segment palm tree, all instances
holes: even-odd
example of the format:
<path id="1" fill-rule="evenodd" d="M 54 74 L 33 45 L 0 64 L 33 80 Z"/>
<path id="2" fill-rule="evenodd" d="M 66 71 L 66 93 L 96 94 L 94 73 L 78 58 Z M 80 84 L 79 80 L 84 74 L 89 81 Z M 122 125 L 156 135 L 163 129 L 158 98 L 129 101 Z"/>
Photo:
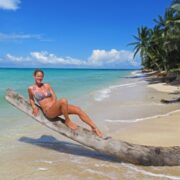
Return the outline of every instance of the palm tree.
<path id="1" fill-rule="evenodd" d="M 168 71 L 173 68 L 180 68 L 180 0 L 175 0 L 170 8 L 166 9 L 164 16 L 158 16 L 158 18 L 154 20 L 157 24 L 151 29 L 146 28 L 148 27 L 144 27 L 138 28 L 138 35 L 133 37 L 136 39 L 136 42 L 131 43 L 128 45 L 132 45 L 136 46 L 134 48 L 135 52 L 134 53 L 134 58 L 138 52 L 140 52 L 141 60 L 142 60 L 142 64 L 145 68 L 149 68 L 155 70 L 163 70 Z"/>
<path id="2" fill-rule="evenodd" d="M 165 70 L 167 69 L 166 62 L 166 52 L 164 48 L 163 47 L 163 33 L 162 33 L 163 31 L 157 26 L 156 26 L 152 29 L 151 30 L 151 38 L 149 44 L 149 51 L 146 52 L 148 53 L 150 57 L 151 55 L 151 61 L 150 59 L 151 63 L 152 69 L 155 69 L 160 71 Z"/>
<path id="3" fill-rule="evenodd" d="M 159 37 L 161 37 L 160 31 L 157 27 L 155 30 L 151 29 L 149 29 L 146 27 L 140 27 L 142 28 L 138 28 L 138 36 L 134 36 L 134 38 L 138 41 L 128 44 L 131 45 L 135 45 L 134 50 L 135 50 L 134 57 L 135 57 L 138 52 L 140 52 L 141 60 L 142 60 L 142 64 L 145 68 L 150 69 L 162 70 L 159 61 L 161 55 L 160 50 L 159 50 L 157 41 L 159 41 Z"/>
<path id="4" fill-rule="evenodd" d="M 138 28 L 138 34 L 137 36 L 133 36 L 136 40 L 137 41 L 129 44 L 127 45 L 135 45 L 134 50 L 135 51 L 134 54 L 134 58 L 140 51 L 140 55 L 142 60 L 142 64 L 144 64 L 146 61 L 146 52 L 149 39 L 149 29 L 146 27 L 140 27 L 142 28 Z"/>
<path id="5" fill-rule="evenodd" d="M 170 19 L 168 15 L 167 21 L 168 23 L 168 28 L 166 36 L 166 40 L 164 44 L 165 49 L 167 49 L 168 57 L 168 69 L 176 68 L 180 67 L 180 9 L 177 8 L 180 7 L 180 1 L 177 1 L 177 0 L 173 2 L 171 7 L 169 10 L 170 14 L 169 12 L 170 17 Z"/>
<path id="6" fill-rule="evenodd" d="M 155 40 L 158 48 L 157 49 L 157 56 L 158 54 L 161 55 L 157 58 L 161 58 L 159 60 L 161 68 L 163 68 L 160 70 L 163 70 L 168 71 L 169 69 L 168 60 L 169 62 L 169 52 L 171 51 L 172 47 L 172 43 L 171 38 L 173 33 L 172 32 L 174 25 L 175 16 L 174 18 L 175 11 L 172 9 L 166 9 L 164 16 L 159 16 L 158 19 L 155 19 L 156 25 L 154 28 L 154 32 L 158 32 L 159 30 L 160 34 L 157 37 L 159 36 L 159 38 Z"/>
<path id="7" fill-rule="evenodd" d="M 180 0 L 174 0 L 172 3 L 171 8 L 179 12 L 180 12 Z"/>

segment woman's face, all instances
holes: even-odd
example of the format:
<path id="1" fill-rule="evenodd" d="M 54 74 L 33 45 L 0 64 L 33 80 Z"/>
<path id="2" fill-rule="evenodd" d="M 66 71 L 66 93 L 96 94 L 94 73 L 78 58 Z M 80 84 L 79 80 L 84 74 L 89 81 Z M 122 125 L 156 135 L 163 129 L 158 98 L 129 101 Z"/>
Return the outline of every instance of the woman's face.
<path id="1" fill-rule="evenodd" d="M 43 73 L 39 72 L 37 72 L 35 76 L 34 74 L 34 77 L 36 84 L 41 84 L 44 76 Z"/>

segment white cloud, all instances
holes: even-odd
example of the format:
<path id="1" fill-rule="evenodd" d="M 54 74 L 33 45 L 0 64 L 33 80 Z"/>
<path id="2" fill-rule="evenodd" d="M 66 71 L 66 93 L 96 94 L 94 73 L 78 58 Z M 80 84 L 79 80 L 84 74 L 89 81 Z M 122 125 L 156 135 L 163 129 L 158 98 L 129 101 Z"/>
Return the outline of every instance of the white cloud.
<path id="1" fill-rule="evenodd" d="M 21 63 L 29 61 L 30 61 L 32 60 L 28 57 L 24 57 L 20 56 L 18 57 L 19 56 L 14 56 L 8 53 L 9 54 L 6 54 L 5 58 L 3 58 L 14 63 Z"/>
<path id="2" fill-rule="evenodd" d="M 19 0 L 0 0 L 0 7 L 1 9 L 12 10 L 16 10 L 20 7 L 17 6 L 19 5 L 21 1 Z"/>
<path id="3" fill-rule="evenodd" d="M 139 65 L 133 58 L 133 52 L 125 50 L 119 50 L 113 49 L 108 51 L 104 50 L 93 50 L 91 55 L 90 56 L 87 60 L 82 60 L 70 57 L 61 57 L 56 55 L 52 53 L 49 53 L 45 51 L 37 52 L 31 52 L 29 56 L 24 56 L 26 57 L 20 56 L 14 56 L 10 54 L 7 54 L 3 59 L 8 60 L 14 63 L 24 63 L 36 65 L 43 65 L 47 66 L 49 65 L 55 67 L 62 66 L 66 66 L 66 65 L 74 67 L 104 67 L 113 67 L 117 68 L 117 67 L 121 68 L 121 65 L 131 66 L 131 67 L 135 66 L 139 66 Z"/>
<path id="4" fill-rule="evenodd" d="M 132 64 L 134 63 L 133 54 L 134 53 L 126 50 L 120 50 L 112 49 L 108 51 L 104 50 L 93 50 L 92 54 L 89 58 L 88 62 L 90 63 L 88 64 L 100 65 L 116 63 L 126 62 L 127 61 L 131 63 Z"/>
<path id="5" fill-rule="evenodd" d="M 1 33 L 0 31 L 0 41 L 4 41 L 8 40 L 9 41 L 18 40 L 33 39 L 40 40 L 44 40 L 43 36 L 39 34 L 20 34 L 12 33 L 14 34 L 9 34 Z"/>
<path id="6" fill-rule="evenodd" d="M 49 53 L 45 51 L 46 52 L 31 52 L 31 56 L 39 62 L 43 64 L 54 64 L 55 66 L 55 64 L 59 65 L 57 64 L 66 65 L 81 65 L 85 63 L 81 60 L 76 59 L 69 57 L 64 57 L 66 58 L 61 57 L 57 57 L 57 56 L 51 53 Z"/>

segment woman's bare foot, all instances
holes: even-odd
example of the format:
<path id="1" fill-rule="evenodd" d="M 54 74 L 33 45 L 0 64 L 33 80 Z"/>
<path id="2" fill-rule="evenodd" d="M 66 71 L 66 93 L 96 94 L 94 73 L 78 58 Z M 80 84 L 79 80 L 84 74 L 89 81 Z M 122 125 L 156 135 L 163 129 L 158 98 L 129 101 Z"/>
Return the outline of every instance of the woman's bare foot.
<path id="1" fill-rule="evenodd" d="M 70 120 L 65 120 L 65 125 L 70 128 L 74 130 L 77 129 L 77 125 L 73 122 Z"/>
<path id="2" fill-rule="evenodd" d="M 92 128 L 92 131 L 96 133 L 96 135 L 102 138 L 103 136 L 102 132 L 97 128 Z"/>

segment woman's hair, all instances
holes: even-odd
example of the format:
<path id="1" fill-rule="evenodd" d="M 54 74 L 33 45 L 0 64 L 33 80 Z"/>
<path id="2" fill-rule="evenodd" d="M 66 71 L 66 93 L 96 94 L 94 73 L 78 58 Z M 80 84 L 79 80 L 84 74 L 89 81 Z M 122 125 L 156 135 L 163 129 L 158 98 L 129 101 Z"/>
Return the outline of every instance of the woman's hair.
<path id="1" fill-rule="evenodd" d="M 35 77 L 37 73 L 40 72 L 43 74 L 44 77 L 44 73 L 43 70 L 39 69 L 35 69 L 33 74 L 34 74 Z"/>

